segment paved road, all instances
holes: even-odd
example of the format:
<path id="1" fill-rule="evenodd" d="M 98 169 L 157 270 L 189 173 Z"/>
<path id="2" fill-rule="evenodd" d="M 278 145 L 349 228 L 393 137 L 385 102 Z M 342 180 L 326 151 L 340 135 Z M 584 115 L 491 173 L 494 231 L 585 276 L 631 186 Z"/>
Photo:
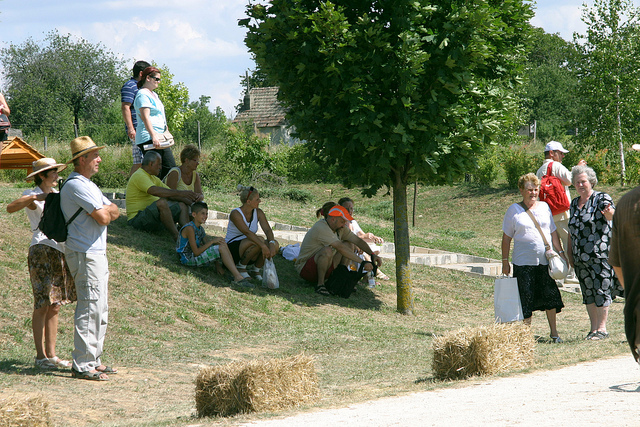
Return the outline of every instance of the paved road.
<path id="1" fill-rule="evenodd" d="M 549 425 L 566 426 L 640 426 L 640 369 L 629 355 L 621 357 L 584 363 L 552 371 L 548 371 L 483 381 L 471 381 L 467 387 L 435 390 L 398 397 L 386 398 L 354 405 L 344 408 L 314 411 L 286 418 L 252 422 L 242 426 L 274 427 L 291 426 L 318 427 L 357 426 L 531 426 Z"/>

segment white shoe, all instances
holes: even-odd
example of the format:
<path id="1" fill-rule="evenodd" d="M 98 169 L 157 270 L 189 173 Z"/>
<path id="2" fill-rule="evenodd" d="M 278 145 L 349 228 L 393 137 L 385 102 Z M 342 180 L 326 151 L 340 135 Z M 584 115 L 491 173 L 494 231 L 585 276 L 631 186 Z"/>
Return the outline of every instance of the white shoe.
<path id="1" fill-rule="evenodd" d="M 56 356 L 56 357 L 47 359 L 51 362 L 57 367 L 60 368 L 71 368 L 72 365 L 70 361 L 64 360 Z"/>
<path id="2" fill-rule="evenodd" d="M 35 359 L 35 366 L 40 369 L 47 370 L 55 370 L 59 368 L 53 362 L 46 357 L 42 359 Z"/>

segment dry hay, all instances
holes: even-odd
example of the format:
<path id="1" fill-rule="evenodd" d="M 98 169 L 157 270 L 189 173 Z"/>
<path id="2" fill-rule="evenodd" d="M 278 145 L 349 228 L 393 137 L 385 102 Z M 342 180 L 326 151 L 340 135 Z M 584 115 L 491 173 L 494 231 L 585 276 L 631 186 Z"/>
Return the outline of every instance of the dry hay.
<path id="1" fill-rule="evenodd" d="M 256 360 L 245 362 L 235 362 L 224 365 L 206 367 L 201 370 L 196 379 L 196 407 L 198 416 L 225 416 L 254 411 L 275 411 L 308 402 L 316 398 L 319 394 L 317 374 L 311 357 L 300 354 L 289 358 L 279 359 Z"/>
<path id="2" fill-rule="evenodd" d="M 48 402 L 40 397 L 32 397 L 29 398 L 0 399 L 0 426 L 7 427 L 39 427 L 52 425 L 48 408 Z"/>
<path id="3" fill-rule="evenodd" d="M 433 340 L 433 368 L 435 377 L 439 379 L 456 379 L 467 378 L 474 375 L 490 375 L 511 370 L 525 368 L 532 364 L 534 356 L 535 340 L 530 328 L 522 323 L 504 323 L 486 327 L 466 328 L 450 332 Z"/>

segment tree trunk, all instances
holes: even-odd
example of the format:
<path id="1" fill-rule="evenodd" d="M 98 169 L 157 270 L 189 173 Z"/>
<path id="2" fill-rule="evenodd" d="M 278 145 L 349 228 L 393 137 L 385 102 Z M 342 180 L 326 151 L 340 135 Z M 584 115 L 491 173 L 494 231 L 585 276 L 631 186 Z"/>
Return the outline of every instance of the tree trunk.
<path id="1" fill-rule="evenodd" d="M 626 178 L 626 169 L 625 164 L 624 149 L 622 131 L 621 123 L 620 106 L 620 88 L 621 87 L 617 86 L 617 101 L 616 105 L 617 111 L 617 120 L 619 140 L 619 152 L 621 168 L 621 186 L 625 186 Z"/>
<path id="2" fill-rule="evenodd" d="M 407 195 L 407 184 L 401 177 L 397 172 L 394 177 L 393 190 L 394 222 L 395 257 L 396 261 L 397 295 L 397 311 L 408 316 L 413 314 L 413 298 L 411 285 L 412 285 L 410 265 L 410 246 L 408 222 Z"/>

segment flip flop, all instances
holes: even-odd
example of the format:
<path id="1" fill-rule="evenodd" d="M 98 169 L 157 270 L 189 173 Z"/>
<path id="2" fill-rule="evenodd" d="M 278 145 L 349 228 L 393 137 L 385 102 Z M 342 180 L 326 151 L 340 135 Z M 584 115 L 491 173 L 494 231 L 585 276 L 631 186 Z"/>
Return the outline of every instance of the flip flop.
<path id="1" fill-rule="evenodd" d="M 96 381 L 108 381 L 108 378 L 101 378 L 100 376 L 105 373 L 103 372 L 98 371 L 94 372 L 79 372 L 72 368 L 72 377 L 78 379 L 82 379 Z"/>

